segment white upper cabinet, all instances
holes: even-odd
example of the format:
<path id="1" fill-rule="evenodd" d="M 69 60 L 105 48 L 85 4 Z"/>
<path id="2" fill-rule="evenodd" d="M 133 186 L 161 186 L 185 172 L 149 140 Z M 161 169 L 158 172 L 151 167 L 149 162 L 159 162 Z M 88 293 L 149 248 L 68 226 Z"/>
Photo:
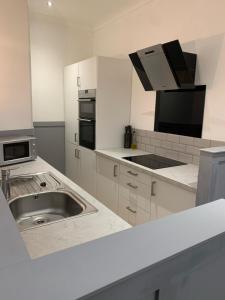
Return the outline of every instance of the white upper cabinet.
<path id="1" fill-rule="evenodd" d="M 95 57 L 79 62 L 79 88 L 80 90 L 97 89 L 97 57 Z"/>
<path id="2" fill-rule="evenodd" d="M 78 144 L 79 139 L 78 134 L 78 87 L 77 83 L 78 77 L 78 64 L 75 64 L 65 67 L 64 72 L 64 90 L 65 112 L 65 136 L 66 142 L 72 143 L 74 144 Z"/>
<path id="3" fill-rule="evenodd" d="M 65 68 L 64 81 L 65 114 L 66 142 L 78 148 L 73 150 L 72 146 L 67 145 L 66 152 L 67 175 L 75 181 L 80 186 L 93 195 L 96 195 L 96 156 L 95 152 L 79 146 L 79 130 L 78 121 L 79 109 L 78 94 L 79 90 L 85 90 L 96 89 L 96 126 L 95 130 L 96 140 L 96 149 L 113 148 L 118 148 L 123 146 L 124 127 L 130 122 L 131 88 L 131 81 L 132 67 L 129 59 L 118 59 L 102 57 L 94 57 L 72 65 Z M 99 170 L 98 179 L 99 196 L 103 202 L 106 201 L 108 205 L 113 211 L 117 211 L 118 205 L 118 180 L 114 174 L 114 166 L 117 173 L 118 164 L 109 164 L 105 162 Z M 100 174 L 104 172 L 111 174 L 112 178 L 109 176 Z"/>

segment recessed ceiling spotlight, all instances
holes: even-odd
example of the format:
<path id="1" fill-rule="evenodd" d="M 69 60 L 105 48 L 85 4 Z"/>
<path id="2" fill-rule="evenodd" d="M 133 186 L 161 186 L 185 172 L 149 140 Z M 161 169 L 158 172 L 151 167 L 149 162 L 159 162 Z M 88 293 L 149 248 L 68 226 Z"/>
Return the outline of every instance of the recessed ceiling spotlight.
<path id="1" fill-rule="evenodd" d="M 52 1 L 48 1 L 48 3 L 47 1 L 48 7 L 52 7 L 53 4 Z"/>

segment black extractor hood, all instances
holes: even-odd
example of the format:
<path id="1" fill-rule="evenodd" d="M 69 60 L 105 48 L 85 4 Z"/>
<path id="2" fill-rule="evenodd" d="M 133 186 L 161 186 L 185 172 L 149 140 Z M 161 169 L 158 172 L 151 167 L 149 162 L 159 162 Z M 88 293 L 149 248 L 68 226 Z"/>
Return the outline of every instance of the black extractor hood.
<path id="1" fill-rule="evenodd" d="M 129 55 L 129 56 L 138 75 L 145 90 L 148 91 L 157 90 L 155 91 L 166 90 L 173 90 L 181 88 L 186 89 L 194 87 L 195 79 L 195 75 L 197 55 L 192 53 L 183 52 L 178 40 L 177 40 L 166 43 L 157 45 L 143 49 Z"/>

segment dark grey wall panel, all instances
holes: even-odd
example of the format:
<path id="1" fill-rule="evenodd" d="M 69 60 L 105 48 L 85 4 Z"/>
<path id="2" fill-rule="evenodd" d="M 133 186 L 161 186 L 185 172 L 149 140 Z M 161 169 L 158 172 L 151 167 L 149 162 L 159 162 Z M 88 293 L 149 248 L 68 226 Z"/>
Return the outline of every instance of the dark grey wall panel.
<path id="1" fill-rule="evenodd" d="M 63 173 L 65 173 L 65 122 L 35 122 L 34 125 L 35 131 L 35 135 L 37 138 L 37 145 L 38 155 L 45 160 L 54 167 Z"/>
<path id="2" fill-rule="evenodd" d="M 34 134 L 34 129 L 32 128 L 30 129 L 26 129 L 16 130 L 0 131 L 0 137 L 13 136 L 33 136 Z"/>

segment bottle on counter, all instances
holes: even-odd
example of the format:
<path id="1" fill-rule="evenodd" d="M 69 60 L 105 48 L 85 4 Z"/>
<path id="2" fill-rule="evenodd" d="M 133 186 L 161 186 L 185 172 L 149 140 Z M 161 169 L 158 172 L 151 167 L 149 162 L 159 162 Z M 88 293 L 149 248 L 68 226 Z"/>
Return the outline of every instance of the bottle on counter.
<path id="1" fill-rule="evenodd" d="M 124 142 L 124 148 L 131 148 L 132 142 L 132 127 L 129 125 L 125 127 Z"/>
<path id="2" fill-rule="evenodd" d="M 137 144 L 136 133 L 135 129 L 133 129 L 132 136 L 132 141 L 131 148 L 133 149 L 137 149 Z"/>

